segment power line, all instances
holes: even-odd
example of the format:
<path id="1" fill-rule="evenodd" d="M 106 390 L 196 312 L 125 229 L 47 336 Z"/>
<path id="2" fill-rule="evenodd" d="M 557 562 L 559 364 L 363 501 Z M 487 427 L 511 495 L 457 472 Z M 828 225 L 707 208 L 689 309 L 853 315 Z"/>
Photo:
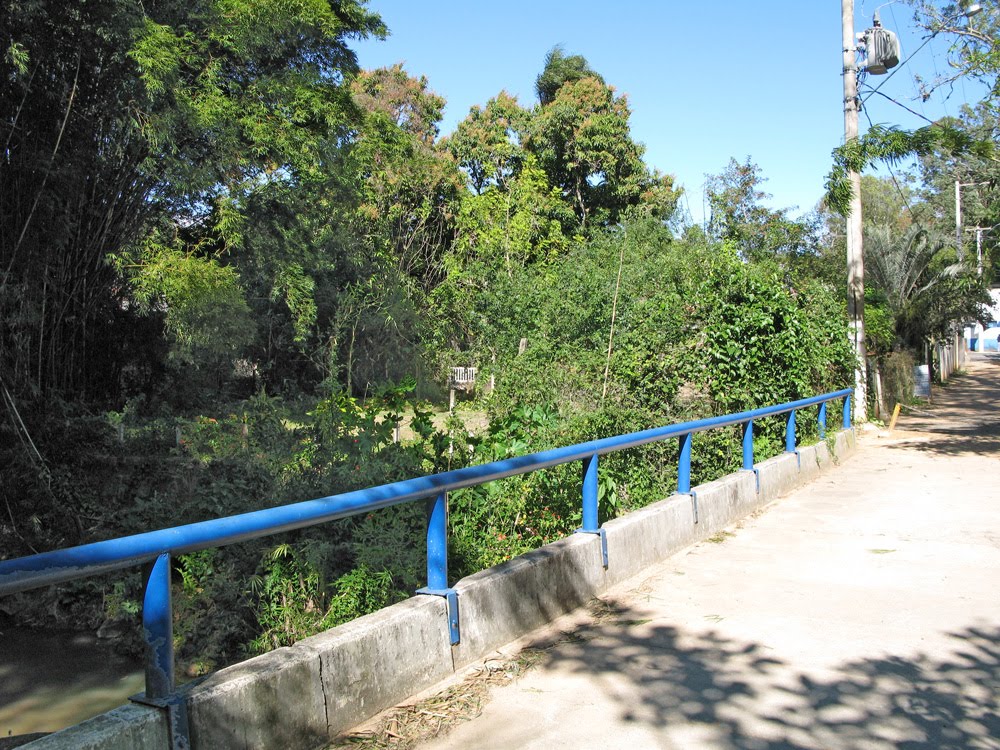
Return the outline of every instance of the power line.
<path id="1" fill-rule="evenodd" d="M 871 94 L 877 94 L 881 96 L 919 118 L 922 119 L 930 124 L 934 124 L 934 121 L 928 118 L 924 115 L 910 108 L 893 98 L 881 92 L 876 89 L 872 89 Z M 868 122 L 871 122 L 870 117 Z"/>
<path id="2" fill-rule="evenodd" d="M 885 79 L 882 80 L 878 87 L 874 88 L 867 98 L 862 99 L 862 104 L 866 102 L 873 94 L 878 93 L 881 88 L 900 70 L 922 49 L 932 40 L 936 33 L 934 33 L 927 37 L 922 44 L 918 46 L 916 50 L 912 53 L 899 65 L 894 68 L 892 72 L 887 75 Z"/>
<path id="3" fill-rule="evenodd" d="M 935 81 L 939 81 L 942 80 L 941 70 L 938 63 L 938 53 L 932 44 L 930 49 L 931 49 L 932 62 L 934 67 Z M 951 117 L 948 106 L 948 101 L 950 97 L 950 93 L 942 98 L 941 104 L 946 116 Z M 925 98 L 923 92 L 921 92 L 921 99 Z"/>
<path id="4" fill-rule="evenodd" d="M 913 88 L 913 100 L 919 101 L 921 110 L 925 120 L 926 118 L 925 101 L 921 95 L 920 86 L 918 82 L 919 77 L 914 68 L 908 60 L 903 64 L 909 66 L 909 70 L 911 81 Z M 890 13 L 894 27 L 898 29 L 902 27 L 896 18 L 894 7 L 890 5 Z M 931 50 L 933 55 L 933 45 L 931 45 Z"/>

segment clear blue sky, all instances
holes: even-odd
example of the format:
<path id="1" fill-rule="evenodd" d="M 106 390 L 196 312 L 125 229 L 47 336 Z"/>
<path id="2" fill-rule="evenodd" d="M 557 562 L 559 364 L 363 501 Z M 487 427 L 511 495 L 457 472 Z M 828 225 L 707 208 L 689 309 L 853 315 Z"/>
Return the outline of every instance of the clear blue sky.
<path id="1" fill-rule="evenodd" d="M 402 62 L 410 75 L 427 77 L 430 88 L 448 100 L 441 134 L 449 134 L 474 104 L 483 104 L 503 89 L 517 96 L 523 107 L 535 105 L 534 82 L 549 48 L 561 43 L 567 54 L 582 54 L 610 85 L 628 96 L 633 137 L 646 146 L 646 164 L 674 175 L 687 191 L 687 205 L 695 221 L 701 221 L 704 175 L 722 172 L 731 156 L 741 161 L 748 156 L 761 167 L 773 207 L 810 211 L 820 199 L 832 149 L 843 141 L 841 18 L 839 0 L 721 0 L 717 2 L 662 0 L 573 0 L 508 0 L 502 3 L 440 0 L 423 4 L 409 0 L 369 0 L 369 8 L 380 13 L 392 32 L 387 40 L 355 43 L 362 68 L 373 68 Z M 916 101 L 915 73 L 930 77 L 946 68 L 948 41 L 940 36 L 923 47 L 880 90 L 931 119 L 957 113 L 967 94 L 974 101 L 979 93 L 972 84 L 956 86 L 948 100 L 939 94 L 927 103 Z M 924 40 L 913 27 L 910 6 L 899 3 L 881 9 L 883 25 L 900 34 L 904 61 Z M 865 105 L 871 121 L 913 128 L 926 123 L 878 95 Z M 870 27 L 873 10 L 885 1 L 855 0 L 855 30 Z M 868 81 L 877 86 L 886 76 L 870 76 Z"/>

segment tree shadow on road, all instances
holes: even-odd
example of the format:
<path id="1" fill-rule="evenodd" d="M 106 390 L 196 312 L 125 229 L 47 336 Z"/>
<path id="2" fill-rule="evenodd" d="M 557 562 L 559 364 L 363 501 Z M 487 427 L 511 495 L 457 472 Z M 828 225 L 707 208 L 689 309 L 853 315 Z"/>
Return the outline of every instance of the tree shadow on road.
<path id="1" fill-rule="evenodd" d="M 549 653 L 549 666 L 593 675 L 596 690 L 607 690 L 620 702 L 620 720 L 643 723 L 656 732 L 683 727 L 705 747 L 777 750 L 852 748 L 901 748 L 905 750 L 961 748 L 1000 748 L 1000 721 L 996 714 L 996 697 L 1000 684 L 1000 628 L 973 628 L 950 634 L 954 645 L 945 658 L 922 655 L 861 659 L 839 665 L 836 669 L 794 674 L 764 645 L 732 641 L 713 632 L 696 634 L 682 633 L 675 628 L 630 619 L 640 614 L 617 608 L 612 616 L 575 632 L 574 637 Z"/>
<path id="2" fill-rule="evenodd" d="M 937 388 L 934 401 L 923 408 L 909 407 L 899 425 L 899 432 L 892 435 L 899 440 L 889 447 L 948 456 L 960 455 L 1000 455 L 1000 371 L 994 368 L 1000 367 L 1000 355 L 979 360 L 990 367 L 979 366 L 942 388 Z"/>
<path id="3" fill-rule="evenodd" d="M 1000 416 L 965 423 L 945 422 L 936 425 L 930 424 L 920 426 L 921 432 L 931 434 L 912 439 L 903 439 L 888 447 L 897 450 L 911 450 L 945 456 L 968 455 L 1000 455 Z"/>

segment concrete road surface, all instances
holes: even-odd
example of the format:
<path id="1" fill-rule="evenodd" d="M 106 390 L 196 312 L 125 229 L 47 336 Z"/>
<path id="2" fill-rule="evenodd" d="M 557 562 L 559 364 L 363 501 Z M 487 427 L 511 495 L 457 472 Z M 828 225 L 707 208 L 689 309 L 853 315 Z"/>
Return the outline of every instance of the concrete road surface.
<path id="1" fill-rule="evenodd" d="M 903 416 L 892 435 L 874 430 L 861 433 L 858 453 L 829 473 L 712 542 L 698 544 L 603 598 L 606 605 L 545 652 L 544 663 L 507 687 L 495 690 L 482 715 L 421 748 L 435 749 L 720 748 L 781 749 L 1000 748 L 1000 357 L 978 356 L 948 388 L 935 388 L 934 404 Z"/>

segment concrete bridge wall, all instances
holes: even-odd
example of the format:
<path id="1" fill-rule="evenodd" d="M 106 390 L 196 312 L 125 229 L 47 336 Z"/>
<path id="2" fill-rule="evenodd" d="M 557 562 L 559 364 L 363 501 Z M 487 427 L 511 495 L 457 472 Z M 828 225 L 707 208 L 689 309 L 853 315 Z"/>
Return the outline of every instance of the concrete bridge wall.
<path id="1" fill-rule="evenodd" d="M 743 471 L 697 487 L 691 496 L 679 494 L 605 524 L 610 565 L 605 570 L 597 535 L 574 535 L 457 582 L 461 623 L 461 644 L 450 646 L 444 599 L 420 595 L 324 633 L 220 671 L 183 688 L 194 748 L 314 748 L 383 710 L 446 679 L 500 647 L 577 608 L 595 596 L 695 542 L 709 537 L 811 478 L 854 451 L 854 431 L 837 432 L 831 448 L 824 442 L 759 463 L 756 473 Z M 128 705 L 25 746 L 34 750 L 110 750 L 118 748 L 160 750 L 168 747 L 166 717 L 156 708 Z"/>

